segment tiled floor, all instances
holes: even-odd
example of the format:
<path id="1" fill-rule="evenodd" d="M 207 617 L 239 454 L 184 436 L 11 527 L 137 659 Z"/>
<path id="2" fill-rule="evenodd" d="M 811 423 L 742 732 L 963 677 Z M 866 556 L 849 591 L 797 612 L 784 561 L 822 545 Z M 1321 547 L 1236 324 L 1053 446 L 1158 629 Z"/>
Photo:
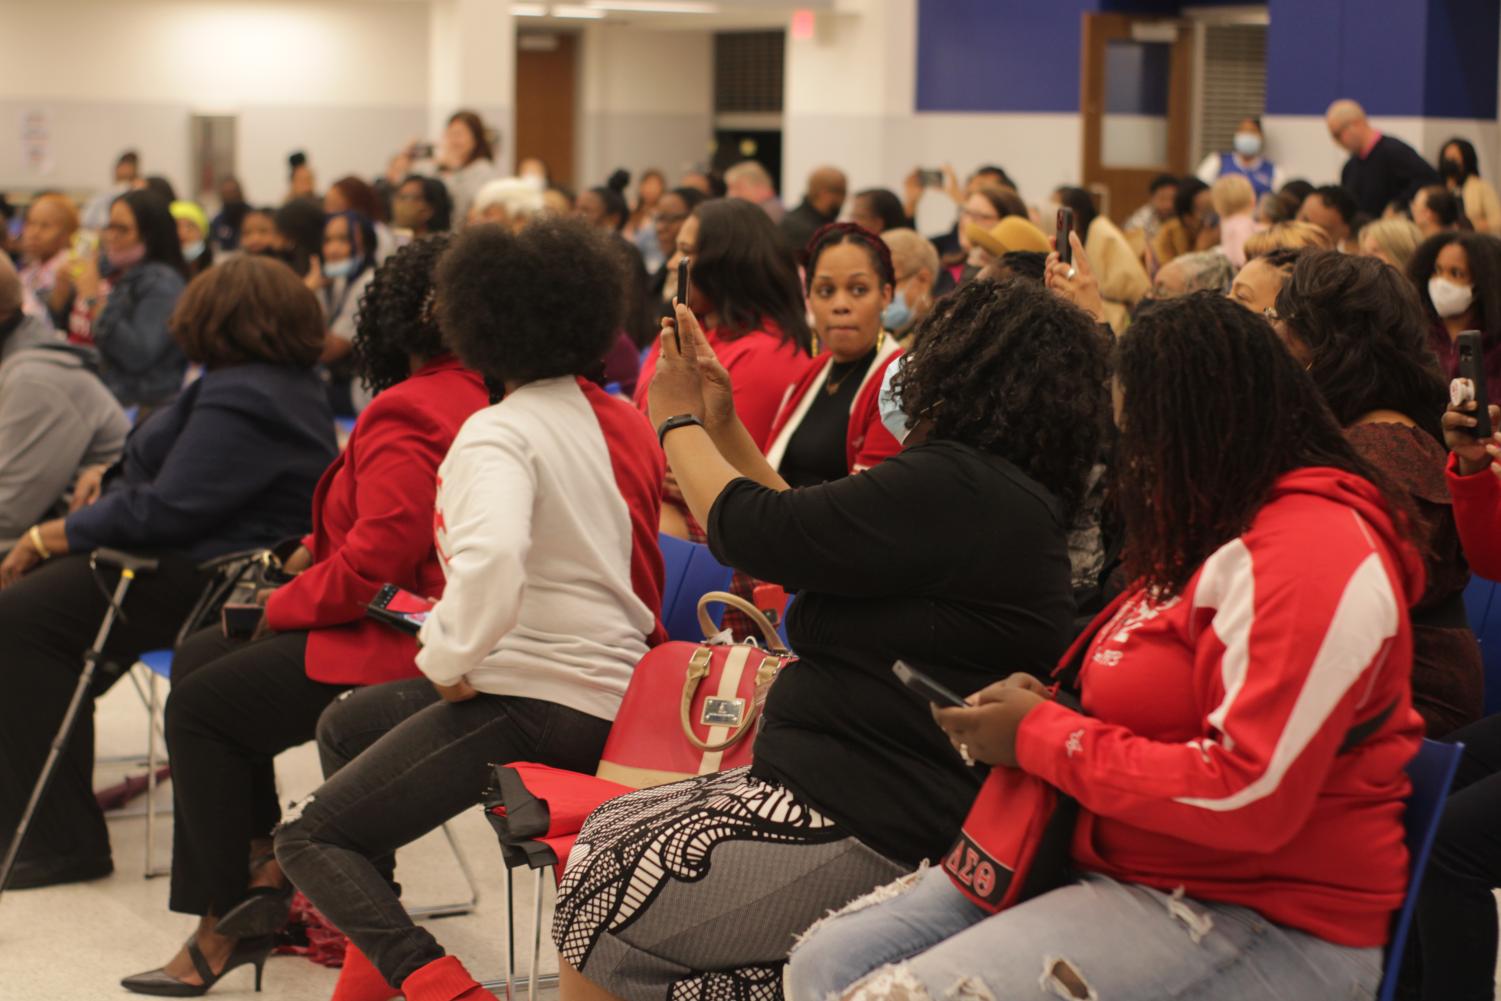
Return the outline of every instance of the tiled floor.
<path id="1" fill-rule="evenodd" d="M 143 879 L 144 819 L 123 818 L 110 821 L 116 871 L 110 879 L 67 887 L 7 893 L 0 900 L 0 1001 L 114 1001 L 134 997 L 117 985 L 120 978 L 161 964 L 181 945 L 195 919 L 167 911 L 167 879 Z M 482 981 L 501 978 L 506 908 L 498 846 L 478 809 L 453 821 L 455 832 L 480 884 L 481 899 L 474 914 L 433 920 L 427 926 Z M 447 842 L 436 832 L 399 854 L 399 873 L 409 907 L 463 899 L 468 893 Z M 99 756 L 132 753 L 144 747 L 145 712 L 130 685 L 122 680 L 99 705 L 97 715 Z M 328 1001 L 337 972 L 295 957 L 276 957 L 267 965 L 262 996 L 268 1001 Z M 316 786 L 319 776 L 314 748 L 305 745 L 277 760 L 283 801 L 300 797 Z M 532 924 L 532 873 L 520 872 L 517 879 L 518 974 L 526 973 Z M 253 997 L 253 973 L 244 967 L 232 973 L 210 993 L 213 998 Z M 542 973 L 554 973 L 557 961 L 544 934 L 550 919 L 551 879 L 545 881 Z M 170 857 L 170 818 L 166 819 L 157 848 L 157 865 L 164 865 Z M 100 766 L 97 786 L 118 782 L 124 766 Z M 543 989 L 540 1001 L 554 1001 L 555 991 Z M 164 804 L 171 803 L 166 789 L 157 793 Z"/>
<path id="2" fill-rule="evenodd" d="M 168 879 L 143 879 L 144 819 L 123 818 L 110 821 L 116 871 L 112 877 L 97 882 L 48 889 L 8 892 L 0 900 L 0 1001 L 103 1001 L 136 997 L 117 986 L 120 978 L 161 964 L 183 943 L 196 919 L 167 911 Z M 454 821 L 454 829 L 480 884 L 481 900 L 474 914 L 433 920 L 427 924 L 433 934 L 481 980 L 500 979 L 505 935 L 505 898 L 499 852 L 493 833 L 477 810 Z M 399 873 L 409 907 L 464 899 L 468 893 L 447 842 L 436 832 L 399 854 Z M 144 749 L 145 711 L 128 682 L 122 681 L 100 703 L 97 715 L 100 757 Z M 337 973 L 300 958 L 275 956 L 266 967 L 262 996 L 269 1001 L 328 1001 Z M 319 775 L 314 748 L 306 746 L 283 755 L 277 764 L 283 801 L 299 797 L 316 786 Z M 518 874 L 516 905 L 521 972 L 525 971 L 530 951 L 533 876 L 527 870 Z M 231 972 L 209 997 L 254 997 L 252 970 L 244 968 Z M 170 817 L 159 826 L 157 863 L 164 866 L 170 857 Z M 97 786 L 118 782 L 125 766 L 100 766 Z M 544 936 L 543 973 L 555 971 L 555 958 Z M 544 896 L 544 931 L 550 918 L 551 889 Z M 164 788 L 157 793 L 164 804 L 170 804 L 170 793 Z"/>

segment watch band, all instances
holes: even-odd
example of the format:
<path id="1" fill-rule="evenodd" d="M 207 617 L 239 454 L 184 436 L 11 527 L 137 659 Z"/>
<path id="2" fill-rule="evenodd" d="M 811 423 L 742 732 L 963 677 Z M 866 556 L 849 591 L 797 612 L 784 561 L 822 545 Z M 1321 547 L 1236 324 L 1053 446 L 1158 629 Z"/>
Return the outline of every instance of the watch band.
<path id="1" fill-rule="evenodd" d="M 700 418 L 692 414 L 683 414 L 670 417 L 663 422 L 658 429 L 659 445 L 665 446 L 665 438 L 668 433 L 678 428 L 690 425 L 696 425 L 702 428 L 704 424 Z"/>

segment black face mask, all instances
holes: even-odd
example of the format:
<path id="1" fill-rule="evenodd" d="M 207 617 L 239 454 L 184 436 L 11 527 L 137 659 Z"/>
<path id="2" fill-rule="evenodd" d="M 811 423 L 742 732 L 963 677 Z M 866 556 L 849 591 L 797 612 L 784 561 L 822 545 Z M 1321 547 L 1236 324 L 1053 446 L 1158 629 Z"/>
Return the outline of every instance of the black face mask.
<path id="1" fill-rule="evenodd" d="M 1463 165 L 1446 158 L 1441 160 L 1440 165 L 1440 174 L 1444 179 L 1458 181 L 1464 179 L 1466 175 Z"/>

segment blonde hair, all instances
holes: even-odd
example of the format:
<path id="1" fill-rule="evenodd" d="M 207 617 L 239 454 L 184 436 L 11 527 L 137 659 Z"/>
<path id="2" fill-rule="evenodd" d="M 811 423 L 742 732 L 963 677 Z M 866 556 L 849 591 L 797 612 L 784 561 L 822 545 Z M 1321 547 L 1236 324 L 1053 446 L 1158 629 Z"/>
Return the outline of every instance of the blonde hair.
<path id="1" fill-rule="evenodd" d="M 1315 224 L 1302 221 L 1291 221 L 1273 225 L 1268 229 L 1252 235 L 1245 243 L 1244 250 L 1247 259 L 1262 256 L 1280 249 L 1300 249 L 1309 248 L 1325 250 L 1333 249 L 1333 241 L 1323 228 Z"/>
<path id="2" fill-rule="evenodd" d="M 1227 174 L 1218 178 L 1211 187 L 1211 195 L 1214 208 L 1222 219 L 1254 209 L 1256 196 L 1253 187 L 1247 178 L 1239 174 Z"/>
<path id="3" fill-rule="evenodd" d="M 1405 270 L 1408 262 L 1424 238 L 1419 228 L 1405 216 L 1374 221 L 1361 228 L 1357 245 L 1362 247 L 1369 236 L 1399 270 Z"/>
<path id="4" fill-rule="evenodd" d="M 900 277 L 910 276 L 925 267 L 934 279 L 939 274 L 939 257 L 931 241 L 909 228 L 897 228 L 884 231 L 879 235 L 891 251 L 895 274 Z"/>
<path id="5" fill-rule="evenodd" d="M 31 208 L 46 205 L 54 207 L 64 215 L 65 227 L 70 235 L 80 227 L 80 218 L 78 210 L 74 202 L 65 196 L 57 193 L 47 193 L 36 197 L 31 203 Z"/>

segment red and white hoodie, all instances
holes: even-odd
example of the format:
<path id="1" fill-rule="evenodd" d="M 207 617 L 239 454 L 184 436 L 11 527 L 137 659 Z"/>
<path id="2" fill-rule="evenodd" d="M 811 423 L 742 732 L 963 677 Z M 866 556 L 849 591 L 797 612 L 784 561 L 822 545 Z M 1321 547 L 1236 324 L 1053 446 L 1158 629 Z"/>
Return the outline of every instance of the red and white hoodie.
<path id="1" fill-rule="evenodd" d="M 880 418 L 879 392 L 886 369 L 903 353 L 895 338 L 884 336 L 853 400 L 846 438 L 847 469 L 851 474 L 865 470 L 898 453 L 902 446 L 886 429 Z M 791 439 L 827 380 L 832 355 L 826 352 L 813 361 L 805 373 L 787 392 L 774 420 L 766 453 L 769 465 L 778 469 Z"/>
<path id="2" fill-rule="evenodd" d="M 1402 812 L 1409 787 L 1403 768 L 1417 751 L 1424 725 L 1410 704 L 1411 639 L 1407 610 L 1423 591 L 1423 569 L 1417 552 L 1400 538 L 1377 490 L 1361 477 L 1328 468 L 1305 468 L 1282 476 L 1247 530 L 1209 556 L 1178 597 L 1156 602 L 1140 590 L 1129 592 L 1104 612 L 1079 676 L 1085 716 L 1049 701 L 1028 714 L 1017 734 L 1019 765 L 1076 798 L 1082 807 L 1072 849 L 1077 866 L 1127 881 L 1252 908 L 1272 921 L 1356 948 L 1385 945 L 1391 913 L 1401 904 L 1407 878 Z M 1384 718 L 1352 751 L 1337 753 L 1352 727 Z"/>
<path id="3" fill-rule="evenodd" d="M 432 680 L 448 686 L 463 678 L 481 692 L 534 698 L 564 705 L 600 718 L 613 719 L 637 662 L 665 636 L 659 621 L 665 570 L 657 539 L 664 457 L 643 414 L 585 380 L 566 377 L 528 383 L 465 421 L 439 469 L 435 520 L 437 549 L 446 580 L 445 592 L 421 629 L 417 666 Z"/>

